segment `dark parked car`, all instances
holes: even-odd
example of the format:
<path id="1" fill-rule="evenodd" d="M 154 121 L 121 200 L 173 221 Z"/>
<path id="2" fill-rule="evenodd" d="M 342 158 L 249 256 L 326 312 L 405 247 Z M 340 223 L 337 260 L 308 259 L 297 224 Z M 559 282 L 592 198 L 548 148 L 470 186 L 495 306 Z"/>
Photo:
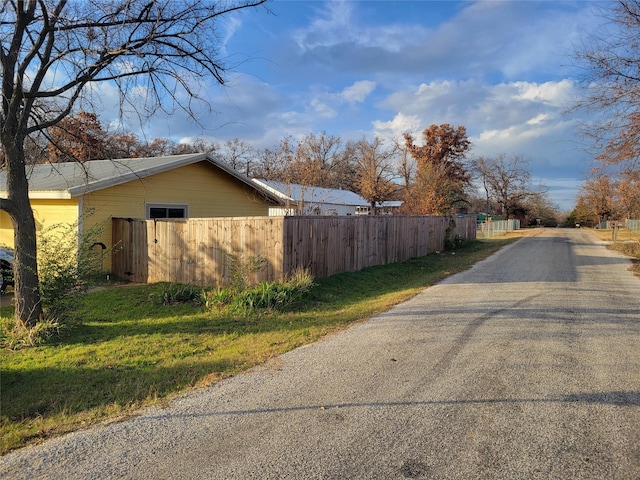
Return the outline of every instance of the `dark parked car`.
<path id="1" fill-rule="evenodd" d="M 0 292 L 4 292 L 8 286 L 14 286 L 13 266 L 14 256 L 13 250 L 6 248 L 2 247 L 0 250 Z"/>

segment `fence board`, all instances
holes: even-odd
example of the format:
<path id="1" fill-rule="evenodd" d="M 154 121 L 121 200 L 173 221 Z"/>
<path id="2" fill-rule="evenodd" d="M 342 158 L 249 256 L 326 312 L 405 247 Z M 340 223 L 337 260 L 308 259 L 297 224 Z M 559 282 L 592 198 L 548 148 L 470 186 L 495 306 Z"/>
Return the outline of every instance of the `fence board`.
<path id="1" fill-rule="evenodd" d="M 231 280 L 233 272 L 230 257 L 244 263 L 252 257 L 264 257 L 267 267 L 252 274 L 252 281 L 275 280 L 300 268 L 307 268 L 317 278 L 383 264 L 399 262 L 444 249 L 445 240 L 451 219 L 442 217 L 374 216 L 327 217 L 309 216 L 290 216 L 286 217 L 256 217 L 174 220 L 138 220 L 114 218 L 112 227 L 115 251 L 112 262 L 114 275 L 139 283 L 164 281 L 208 285 L 221 285 Z M 469 240 L 475 240 L 476 217 L 455 218 L 455 227 L 448 233 Z"/>

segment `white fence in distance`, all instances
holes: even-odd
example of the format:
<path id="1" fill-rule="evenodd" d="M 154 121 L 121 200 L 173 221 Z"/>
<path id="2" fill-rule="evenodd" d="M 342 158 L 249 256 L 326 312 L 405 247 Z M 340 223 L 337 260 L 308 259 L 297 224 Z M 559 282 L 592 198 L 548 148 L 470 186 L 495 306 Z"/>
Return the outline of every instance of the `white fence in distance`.
<path id="1" fill-rule="evenodd" d="M 640 219 L 627 219 L 625 222 L 625 228 L 632 231 L 640 231 Z"/>
<path id="2" fill-rule="evenodd" d="M 482 223 L 477 225 L 477 238 L 488 238 L 503 235 L 508 232 L 520 229 L 520 219 L 511 219 L 509 220 L 501 220 Z"/>
<path id="3" fill-rule="evenodd" d="M 612 229 L 614 225 L 618 227 L 622 225 L 627 229 L 631 231 L 640 231 L 640 220 L 634 219 L 627 219 L 623 221 L 609 220 L 600 222 L 595 228 L 600 229 Z"/>

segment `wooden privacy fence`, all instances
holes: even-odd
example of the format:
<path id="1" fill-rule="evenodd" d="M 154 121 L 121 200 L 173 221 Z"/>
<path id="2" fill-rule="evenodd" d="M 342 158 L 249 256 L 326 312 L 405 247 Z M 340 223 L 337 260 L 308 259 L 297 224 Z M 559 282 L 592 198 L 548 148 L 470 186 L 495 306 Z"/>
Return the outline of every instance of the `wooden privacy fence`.
<path id="1" fill-rule="evenodd" d="M 455 226 L 450 224 L 452 219 L 447 217 L 371 216 L 326 217 L 287 216 L 283 217 L 253 217 L 174 220 L 147 220 L 114 218 L 112 223 L 114 251 L 112 262 L 113 274 L 133 282 L 150 283 L 163 281 L 204 285 L 221 285 L 231 280 L 237 268 L 248 263 L 251 258 L 263 258 L 266 262 L 263 268 L 251 274 L 254 282 L 277 280 L 299 268 L 307 268 L 315 278 L 322 278 L 338 273 L 359 270 L 366 267 L 404 261 L 443 249 L 447 235 L 473 241 L 476 234 L 476 216 L 454 218 Z"/>

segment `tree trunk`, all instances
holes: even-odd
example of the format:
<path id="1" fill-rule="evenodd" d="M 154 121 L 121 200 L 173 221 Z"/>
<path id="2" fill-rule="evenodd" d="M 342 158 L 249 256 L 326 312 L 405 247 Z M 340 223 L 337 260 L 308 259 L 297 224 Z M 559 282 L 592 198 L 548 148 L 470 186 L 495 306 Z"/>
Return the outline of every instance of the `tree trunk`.
<path id="1" fill-rule="evenodd" d="M 6 156 L 7 178 L 7 200 L 3 201 L 2 209 L 8 213 L 12 221 L 14 232 L 15 257 L 14 262 L 15 319 L 24 323 L 25 327 L 32 328 L 42 318 L 43 312 L 39 289 L 37 262 L 37 250 L 35 221 L 28 194 L 28 190 L 23 143 L 18 138 L 6 143 L 3 137 L 3 146 Z"/>

